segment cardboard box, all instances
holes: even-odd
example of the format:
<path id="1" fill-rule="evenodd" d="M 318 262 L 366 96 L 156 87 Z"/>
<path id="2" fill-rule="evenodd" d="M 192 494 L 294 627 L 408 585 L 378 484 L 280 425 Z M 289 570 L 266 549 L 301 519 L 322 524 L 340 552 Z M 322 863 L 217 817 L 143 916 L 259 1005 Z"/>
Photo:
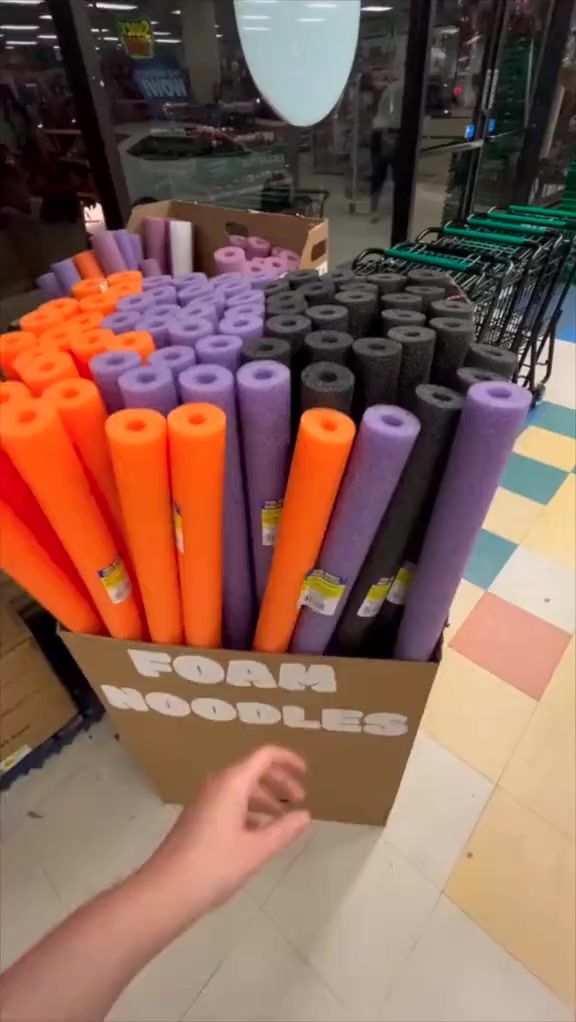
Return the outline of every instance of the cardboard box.
<path id="1" fill-rule="evenodd" d="M 0 774 L 8 771 L 18 762 L 67 724 L 76 714 L 76 706 L 31 638 L 27 643 L 22 643 L 1 658 L 0 670 Z"/>
<path id="2" fill-rule="evenodd" d="M 173 200 L 166 200 L 134 207 L 127 225 L 130 231 L 139 232 L 142 221 L 149 216 L 166 217 L 191 222 L 194 226 L 194 269 L 212 275 L 216 273 L 213 256 L 214 251 L 229 244 L 229 235 L 255 235 L 265 238 L 274 245 L 282 246 L 299 253 L 301 257 L 301 267 L 326 271 L 328 263 L 328 221 L 295 215 L 242 210 Z"/>
<path id="3" fill-rule="evenodd" d="M 188 803 L 205 776 L 265 743 L 286 744 L 308 760 L 308 804 L 314 818 L 383 825 L 393 804 L 437 669 L 437 664 L 251 653 L 129 642 L 62 632 L 63 640 L 108 711 L 124 745 L 165 801 L 180 804 Z"/>

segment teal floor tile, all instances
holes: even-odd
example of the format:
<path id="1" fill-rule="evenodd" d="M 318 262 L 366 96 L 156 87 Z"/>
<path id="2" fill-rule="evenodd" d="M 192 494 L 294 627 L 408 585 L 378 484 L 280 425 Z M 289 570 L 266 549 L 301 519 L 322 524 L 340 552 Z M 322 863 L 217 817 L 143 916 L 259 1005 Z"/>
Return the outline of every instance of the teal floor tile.
<path id="1" fill-rule="evenodd" d="M 566 477 L 568 473 L 556 468 L 513 452 L 509 459 L 500 485 L 506 489 L 542 504 L 547 504 L 552 498 Z"/>
<path id="2" fill-rule="evenodd" d="M 472 553 L 467 565 L 464 576 L 467 581 L 484 589 L 488 589 L 509 558 L 516 549 L 517 545 L 482 528 L 479 534 Z"/>
<path id="3" fill-rule="evenodd" d="M 543 401 L 529 413 L 527 421 L 528 425 L 534 425 L 571 438 L 576 437 L 576 411 L 567 407 L 549 402 Z"/>

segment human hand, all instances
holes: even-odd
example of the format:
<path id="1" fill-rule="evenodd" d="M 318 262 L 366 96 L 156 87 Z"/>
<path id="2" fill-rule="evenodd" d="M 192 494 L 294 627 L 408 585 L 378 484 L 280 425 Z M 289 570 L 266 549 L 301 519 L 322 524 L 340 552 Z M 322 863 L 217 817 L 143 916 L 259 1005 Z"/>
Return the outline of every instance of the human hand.
<path id="1" fill-rule="evenodd" d="M 209 778 L 195 803 L 184 809 L 174 827 L 149 862 L 182 914 L 184 925 L 227 900 L 267 861 L 297 838 L 310 825 L 310 814 L 304 810 L 286 811 L 285 800 L 291 803 L 303 801 L 305 794 L 301 779 L 306 769 L 306 763 L 292 751 L 275 746 L 263 746 L 251 755 Z"/>

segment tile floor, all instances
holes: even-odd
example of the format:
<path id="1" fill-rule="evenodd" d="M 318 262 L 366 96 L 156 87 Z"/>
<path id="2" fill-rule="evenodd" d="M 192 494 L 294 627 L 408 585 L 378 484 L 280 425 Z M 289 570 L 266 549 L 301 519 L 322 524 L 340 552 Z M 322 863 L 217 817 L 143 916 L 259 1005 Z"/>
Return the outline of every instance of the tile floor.
<path id="1" fill-rule="evenodd" d="M 121 1022 L 187 1020 L 386 1020 L 396 1022 L 566 1022 L 574 1018 L 575 741 L 574 542 L 575 504 L 576 336 L 568 327 L 557 347 L 556 369 L 544 402 L 530 416 L 490 510 L 452 609 L 446 651 L 387 829 L 317 823 L 307 837 L 265 869 L 234 901 L 209 917 L 159 957 L 126 991 L 110 1017 Z M 38 771 L 17 782 L 5 795 L 0 868 L 2 916 L 1 951 L 4 966 L 93 892 L 119 879 L 146 857 L 176 816 L 175 808 L 161 805 L 142 780 L 104 722 Z"/>

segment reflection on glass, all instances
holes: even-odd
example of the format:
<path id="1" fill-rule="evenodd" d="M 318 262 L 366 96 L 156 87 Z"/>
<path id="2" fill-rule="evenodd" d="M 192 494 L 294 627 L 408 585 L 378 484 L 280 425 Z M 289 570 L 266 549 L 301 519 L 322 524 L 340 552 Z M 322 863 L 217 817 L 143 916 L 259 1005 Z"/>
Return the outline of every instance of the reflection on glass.
<path id="1" fill-rule="evenodd" d="M 454 152 L 447 149 L 422 153 L 419 161 L 417 184 L 410 235 L 413 239 L 426 228 L 437 226 L 457 217 L 468 177 L 473 156 L 470 150 L 458 151 Z"/>
<path id="2" fill-rule="evenodd" d="M 555 201 L 563 196 L 564 191 L 568 184 L 568 176 L 576 158 L 576 4 L 572 24 L 567 40 L 554 101 L 547 132 L 544 139 L 539 163 L 537 177 L 533 188 L 532 201 L 538 204 Z M 572 196 L 574 195 L 573 169 L 570 188 Z"/>

